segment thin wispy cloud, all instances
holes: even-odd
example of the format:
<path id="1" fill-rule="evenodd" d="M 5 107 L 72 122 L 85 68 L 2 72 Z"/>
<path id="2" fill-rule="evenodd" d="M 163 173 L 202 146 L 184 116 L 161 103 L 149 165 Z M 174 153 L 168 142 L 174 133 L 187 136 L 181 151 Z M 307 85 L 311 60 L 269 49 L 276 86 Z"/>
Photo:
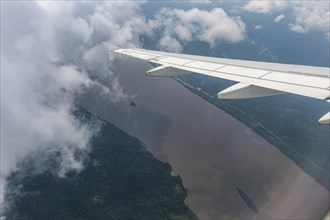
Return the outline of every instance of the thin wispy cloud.
<path id="1" fill-rule="evenodd" d="M 279 23 L 277 22 L 281 22 L 284 18 L 285 19 L 286 16 L 283 14 L 276 16 L 274 20 L 274 22 Z"/>

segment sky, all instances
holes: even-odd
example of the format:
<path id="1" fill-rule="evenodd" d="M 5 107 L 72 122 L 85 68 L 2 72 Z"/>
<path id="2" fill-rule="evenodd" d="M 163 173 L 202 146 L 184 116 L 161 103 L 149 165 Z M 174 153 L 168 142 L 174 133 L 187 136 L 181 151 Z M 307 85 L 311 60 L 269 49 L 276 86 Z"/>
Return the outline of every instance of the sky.
<path id="1" fill-rule="evenodd" d="M 5 204 L 3 197 L 5 190 L 5 177 L 16 169 L 16 163 L 25 156 L 40 150 L 51 151 L 55 149 L 61 152 L 62 162 L 58 175 L 64 177 L 69 170 L 83 170 L 83 163 L 73 156 L 76 150 L 89 152 L 89 140 L 99 131 L 99 124 L 81 124 L 72 113 L 77 99 L 92 90 L 106 96 L 111 103 L 121 103 L 130 99 L 118 79 L 119 75 L 112 70 L 113 58 L 101 43 L 107 42 L 122 47 L 151 47 L 159 50 L 177 52 L 185 52 L 187 45 L 192 46 L 197 43 L 205 44 L 211 52 L 223 47 L 235 48 L 243 44 L 258 45 L 257 49 L 264 50 L 280 61 L 295 62 L 299 61 L 287 58 L 285 53 L 281 53 L 281 49 L 274 49 L 272 42 L 281 35 L 290 37 L 277 45 L 283 46 L 282 42 L 308 42 L 308 51 L 303 51 L 306 55 L 306 64 L 318 64 L 329 66 L 329 63 L 313 61 L 319 57 L 329 57 L 329 41 L 329 21 L 330 13 L 328 1 L 245 1 L 232 3 L 224 1 L 205 1 L 188 2 L 172 1 L 153 2 L 145 1 L 66 2 L 34 1 L 1 1 L 1 180 L 1 204 Z M 288 46 L 287 50 L 300 49 L 302 45 Z M 264 37 L 260 43 L 256 40 Z M 228 53 L 223 55 L 231 55 L 230 48 Z M 275 34 L 268 34 L 275 30 Z"/>

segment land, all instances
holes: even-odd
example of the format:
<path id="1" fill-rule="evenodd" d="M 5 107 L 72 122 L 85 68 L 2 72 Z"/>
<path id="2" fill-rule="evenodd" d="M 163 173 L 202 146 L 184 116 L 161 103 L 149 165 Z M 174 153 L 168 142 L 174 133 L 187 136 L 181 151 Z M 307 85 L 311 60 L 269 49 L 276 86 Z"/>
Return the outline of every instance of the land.
<path id="1" fill-rule="evenodd" d="M 330 132 L 329 126 L 320 126 L 317 122 L 318 117 L 329 109 L 329 104 L 322 103 L 302 97 L 290 95 L 283 95 L 280 97 L 272 97 L 259 99 L 245 100 L 223 100 L 217 99 L 216 94 L 233 83 L 216 78 L 203 76 L 195 74 L 174 78 L 178 82 L 191 91 L 207 101 L 228 113 L 243 123 L 261 136 L 271 144 L 278 148 L 279 150 L 292 160 L 303 170 L 318 182 L 329 190 L 330 188 L 330 178 L 329 173 L 330 169 L 329 160 Z"/>
<path id="2" fill-rule="evenodd" d="M 179 174 L 188 193 L 185 202 L 194 213 L 201 219 L 319 219 L 324 212 L 329 209 L 329 191 L 309 176 L 290 159 L 259 135 L 254 132 L 244 124 L 222 110 L 198 96 L 170 78 L 146 77 L 144 72 L 151 68 L 148 64 L 132 59 L 132 65 L 127 65 L 128 61 L 119 63 L 115 70 L 120 76 L 120 82 L 127 94 L 134 97 L 133 101 L 138 104 L 133 108 L 125 102 L 120 105 L 111 104 L 100 94 L 91 94 L 88 99 L 84 100 L 84 106 L 96 115 L 104 118 L 131 135 L 139 138 L 155 157 L 170 164 L 173 170 L 173 175 Z M 236 185 L 244 190 L 257 206 L 259 213 L 257 214 L 250 210 L 237 192 Z M 247 100 L 247 104 L 254 100 Z"/>
<path id="3" fill-rule="evenodd" d="M 84 169 L 80 172 L 71 172 L 64 178 L 57 175 L 60 164 L 60 152 L 56 151 L 50 154 L 45 154 L 38 152 L 27 157 L 18 165 L 18 169 L 8 177 L 7 191 L 5 198 L 9 205 L 6 210 L 7 219 L 196 219 L 196 217 L 184 202 L 187 192 L 183 185 L 180 177 L 171 175 L 171 166 L 154 158 L 138 139 L 131 136 L 104 120 L 97 118 L 81 107 L 74 112 L 79 121 L 90 123 L 93 119 L 102 124 L 100 132 L 91 142 L 91 150 L 84 158 Z M 76 152 L 75 157 L 84 157 L 82 153 Z"/>

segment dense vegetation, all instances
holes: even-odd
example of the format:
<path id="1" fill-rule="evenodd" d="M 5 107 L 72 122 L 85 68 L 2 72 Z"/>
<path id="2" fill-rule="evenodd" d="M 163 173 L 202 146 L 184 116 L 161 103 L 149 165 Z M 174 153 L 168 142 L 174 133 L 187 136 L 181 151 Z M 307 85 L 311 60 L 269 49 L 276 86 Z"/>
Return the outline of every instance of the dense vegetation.
<path id="1" fill-rule="evenodd" d="M 259 134 L 269 142 L 275 146 L 317 181 L 329 190 L 330 186 L 329 182 L 330 178 L 329 174 L 330 170 L 329 160 L 330 132 L 330 127 L 319 125 L 317 122 L 322 115 L 329 111 L 330 106 L 326 102 L 303 97 L 286 94 L 278 96 L 264 98 L 244 100 L 223 100 L 217 99 L 216 94 L 222 90 L 233 84 L 233 82 L 225 81 L 218 78 L 204 76 L 196 74 L 191 74 L 175 79 L 191 91 L 230 114 Z"/>
<path id="2" fill-rule="evenodd" d="M 179 176 L 171 176 L 171 168 L 169 164 L 157 160 L 145 148 L 139 140 L 129 135 L 105 121 L 102 121 L 102 128 L 99 134 L 91 142 L 92 149 L 85 158 L 85 167 L 80 173 L 72 172 L 63 178 L 59 177 L 56 172 L 58 168 L 59 152 L 55 151 L 48 155 L 36 155 L 28 157 L 19 165 L 19 169 L 8 178 L 8 190 L 5 198 L 10 203 L 6 214 L 9 219 L 137 219 L 197 219 L 191 211 L 184 203 L 187 193 Z M 82 109 L 78 109 L 75 113 L 81 120 L 86 122 L 91 121 L 94 116 Z M 41 163 L 35 159 L 44 157 L 48 157 L 43 164 L 42 172 L 35 172 L 36 168 Z"/>

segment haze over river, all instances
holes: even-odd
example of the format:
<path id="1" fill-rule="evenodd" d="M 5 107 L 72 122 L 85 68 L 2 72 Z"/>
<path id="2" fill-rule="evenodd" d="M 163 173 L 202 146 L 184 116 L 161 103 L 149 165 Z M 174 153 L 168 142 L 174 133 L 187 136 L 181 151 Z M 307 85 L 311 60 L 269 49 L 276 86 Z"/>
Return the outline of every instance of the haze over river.
<path id="1" fill-rule="evenodd" d="M 124 88 L 124 92 L 135 97 L 130 100 L 135 102 L 137 106 L 130 106 L 129 102 L 114 105 L 96 92 L 82 100 L 83 105 L 91 111 L 141 140 L 154 155 L 161 160 L 166 161 L 172 166 L 174 175 L 180 175 L 188 192 L 186 203 L 200 219 L 227 219 L 231 218 L 244 219 L 313 219 L 320 218 L 329 207 L 329 191 L 315 181 L 276 148 L 268 143 L 239 121 L 189 91 L 172 79 L 158 77 L 154 78 L 146 77 L 144 72 L 151 67 L 144 62 L 129 58 L 118 60 L 116 70 L 120 75 L 119 81 Z M 248 207 L 237 191 L 236 187 L 242 189 L 253 201 L 259 212 L 255 213 Z"/>

